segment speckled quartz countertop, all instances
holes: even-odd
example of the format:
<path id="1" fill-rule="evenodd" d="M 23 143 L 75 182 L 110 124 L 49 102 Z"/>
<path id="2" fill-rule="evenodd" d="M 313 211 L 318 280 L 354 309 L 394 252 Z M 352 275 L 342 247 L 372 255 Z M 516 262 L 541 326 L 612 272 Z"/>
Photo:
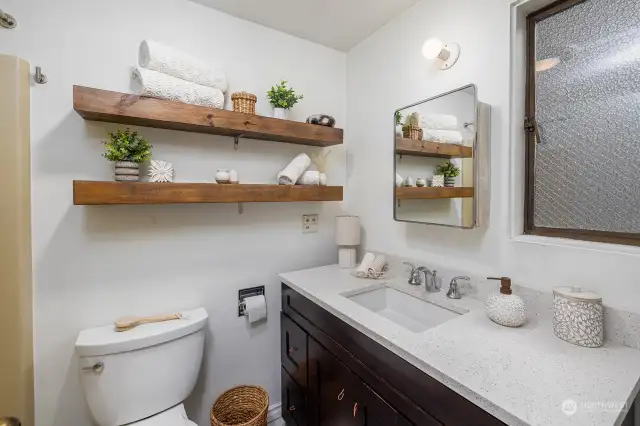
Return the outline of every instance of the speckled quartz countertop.
<path id="1" fill-rule="evenodd" d="M 470 297 L 454 300 L 447 299 L 444 291 L 430 295 L 423 289 L 408 285 L 405 278 L 399 277 L 380 282 L 355 278 L 349 272 L 334 265 L 281 274 L 281 279 L 289 286 L 439 381 L 509 425 L 554 426 L 608 426 L 619 425 L 623 422 L 625 404 L 630 405 L 637 393 L 640 377 L 640 351 L 619 344 L 609 343 L 598 349 L 580 348 L 554 337 L 550 315 L 536 315 L 520 328 L 513 329 L 500 326 L 490 321 L 485 315 L 483 302 Z M 465 314 L 421 333 L 414 333 L 348 299 L 344 295 L 375 285 L 385 285 L 454 310 L 467 310 Z M 565 414 L 562 408 L 566 400 L 576 401 L 577 407 L 573 415 Z"/>

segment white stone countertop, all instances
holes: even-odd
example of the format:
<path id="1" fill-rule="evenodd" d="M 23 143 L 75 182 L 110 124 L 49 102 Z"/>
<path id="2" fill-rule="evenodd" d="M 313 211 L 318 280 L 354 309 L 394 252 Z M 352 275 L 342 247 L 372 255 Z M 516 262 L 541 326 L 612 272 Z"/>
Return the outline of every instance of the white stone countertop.
<path id="1" fill-rule="evenodd" d="M 555 337 L 552 330 L 551 318 L 539 315 L 532 318 L 521 328 L 507 328 L 494 323 L 485 316 L 483 301 L 468 297 L 453 301 L 445 297 L 446 290 L 434 294 L 410 285 L 401 277 L 378 281 L 359 279 L 351 275 L 350 271 L 333 265 L 281 274 L 282 281 L 309 299 L 398 355 L 410 363 L 509 425 L 552 426 L 618 426 L 625 418 L 625 407 L 630 407 L 637 393 L 640 379 L 640 351 L 618 344 L 606 342 L 604 347 L 595 349 L 578 347 Z M 468 310 L 466 314 L 420 333 L 414 333 L 344 297 L 343 293 L 368 287 L 373 285 L 385 285 L 454 310 Z M 571 416 L 562 411 L 563 401 L 574 400 L 578 408 Z"/>

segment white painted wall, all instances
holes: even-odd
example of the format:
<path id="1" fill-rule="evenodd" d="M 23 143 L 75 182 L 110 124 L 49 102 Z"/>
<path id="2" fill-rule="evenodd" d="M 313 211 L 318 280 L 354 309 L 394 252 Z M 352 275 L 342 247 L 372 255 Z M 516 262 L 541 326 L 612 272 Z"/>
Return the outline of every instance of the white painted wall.
<path id="1" fill-rule="evenodd" d="M 522 76 L 518 63 L 510 64 L 511 5 L 509 0 L 454 0 L 448 1 L 422 0 L 348 53 L 348 121 L 349 171 L 347 205 L 351 213 L 360 215 L 366 231 L 366 245 L 372 249 L 423 259 L 426 264 L 439 264 L 483 274 L 511 275 L 518 284 L 548 290 L 558 285 L 578 285 L 600 291 L 607 305 L 640 313 L 640 287 L 638 283 L 640 252 L 637 248 L 519 236 L 518 220 L 521 192 L 517 191 L 521 182 L 522 165 L 521 140 L 512 135 L 512 127 L 521 128 L 522 115 L 515 114 L 511 121 L 511 111 L 521 111 L 521 99 L 511 104 L 510 80 Z M 393 222 L 390 180 L 393 176 L 393 143 L 390 126 L 395 109 L 469 83 L 477 84 L 480 101 L 492 105 L 492 169 L 491 220 L 489 229 L 464 230 Z M 460 60 L 450 71 L 438 71 L 420 55 L 422 43 L 429 37 L 458 42 L 462 49 Z M 514 80 L 514 87 L 521 88 L 520 82 Z M 513 175 L 510 166 L 513 151 Z"/>
<path id="2" fill-rule="evenodd" d="M 32 87 L 32 168 L 35 325 L 36 426 L 86 426 L 92 423 L 82 395 L 73 344 L 80 329 L 109 323 L 121 315 L 142 315 L 203 306 L 210 312 L 203 376 L 187 406 L 190 416 L 200 425 L 209 424 L 208 411 L 217 394 L 234 384 L 247 383 L 262 385 L 270 392 L 272 404 L 280 401 L 279 334 L 279 284 L 276 273 L 335 262 L 332 219 L 340 203 L 244 204 L 245 215 L 238 215 L 236 205 L 205 205 L 82 207 L 72 205 L 72 179 L 110 179 L 110 166 L 100 155 L 105 132 L 119 126 L 83 121 L 72 109 L 72 84 L 128 92 L 130 66 L 136 63 L 138 43 L 145 38 L 159 40 L 209 60 L 218 60 L 228 71 L 231 91 L 247 90 L 259 96 L 258 112 L 267 113 L 271 110 L 263 97 L 269 86 L 285 78 L 306 97 L 293 111 L 293 119 L 302 120 L 311 113 L 326 112 L 336 116 L 340 128 L 346 125 L 346 55 L 212 10 L 185 0 L 88 1 L 4 0 L 2 6 L 20 21 L 15 31 L 0 30 L 0 52 L 20 56 L 42 67 L 50 82 Z M 232 138 L 142 128 L 138 129 L 154 144 L 154 157 L 174 162 L 178 181 L 211 181 L 217 167 L 236 168 L 243 182 L 273 182 L 277 171 L 305 147 L 275 143 L 241 140 L 239 152 L 234 152 Z M 270 321 L 255 327 L 247 327 L 244 318 L 237 318 L 237 291 L 241 288 L 266 284 Z M 344 183 L 344 151 L 338 148 L 331 156 L 335 171 L 329 175 L 330 184 Z M 321 213 L 319 234 L 301 235 L 301 214 Z"/>

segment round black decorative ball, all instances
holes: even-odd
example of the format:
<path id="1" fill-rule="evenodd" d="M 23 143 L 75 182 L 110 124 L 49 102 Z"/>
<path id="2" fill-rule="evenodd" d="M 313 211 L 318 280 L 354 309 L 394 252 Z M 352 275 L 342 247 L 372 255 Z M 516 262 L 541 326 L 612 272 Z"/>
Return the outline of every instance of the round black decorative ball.
<path id="1" fill-rule="evenodd" d="M 334 127 L 336 122 L 335 118 L 331 116 L 323 114 L 316 114 L 309 116 L 306 121 L 307 123 L 312 124 L 325 126 L 330 127 Z"/>

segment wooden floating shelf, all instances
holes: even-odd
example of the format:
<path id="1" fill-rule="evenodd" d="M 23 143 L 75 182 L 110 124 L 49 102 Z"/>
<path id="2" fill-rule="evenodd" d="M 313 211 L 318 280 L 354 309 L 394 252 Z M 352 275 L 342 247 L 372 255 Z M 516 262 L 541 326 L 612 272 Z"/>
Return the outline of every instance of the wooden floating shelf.
<path id="1" fill-rule="evenodd" d="M 276 202 L 343 201 L 343 186 L 296 186 L 253 184 L 243 184 L 227 185 L 208 183 L 158 183 L 136 182 L 84 181 L 73 181 L 73 188 L 74 205 L 153 204 L 210 203 Z"/>
<path id="2" fill-rule="evenodd" d="M 474 187 L 398 187 L 395 192 L 397 200 L 440 199 L 463 198 L 469 198 L 474 196 Z"/>
<path id="3" fill-rule="evenodd" d="M 204 107 L 146 97 L 79 86 L 73 86 L 74 110 L 86 120 L 100 121 L 131 125 L 191 132 L 240 137 L 322 147 L 343 144 L 343 130 L 323 126 L 240 113 L 232 111 Z"/>
<path id="4" fill-rule="evenodd" d="M 417 156 L 443 158 L 473 158 L 473 149 L 470 147 L 458 145 L 401 138 L 396 138 L 396 154 L 412 156 Z"/>

